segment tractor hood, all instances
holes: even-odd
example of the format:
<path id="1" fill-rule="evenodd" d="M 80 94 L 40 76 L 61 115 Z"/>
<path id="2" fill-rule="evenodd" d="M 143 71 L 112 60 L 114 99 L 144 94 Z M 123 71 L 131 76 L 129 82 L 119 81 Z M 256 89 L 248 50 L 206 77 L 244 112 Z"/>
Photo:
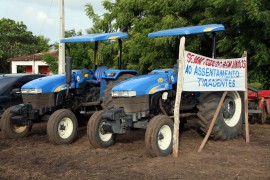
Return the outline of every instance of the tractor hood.
<path id="1" fill-rule="evenodd" d="M 140 96 L 144 95 L 153 94 L 160 91 L 164 91 L 170 89 L 176 78 L 176 76 L 173 72 L 173 71 L 165 71 L 158 70 L 160 71 L 152 71 L 152 73 L 147 75 L 138 76 L 124 81 L 118 84 L 112 89 L 113 95 L 115 97 L 119 96 L 120 97 L 122 96 L 122 92 L 133 92 L 133 97 L 134 96 L 136 91 L 136 96 Z"/>
<path id="2" fill-rule="evenodd" d="M 66 89 L 67 85 L 66 81 L 66 77 L 63 73 L 63 75 L 58 75 L 48 76 L 31 81 L 22 86 L 22 93 L 44 93 L 57 92 Z M 71 89 L 74 85 L 74 84 L 73 82 L 70 87 Z M 31 92 L 29 91 L 31 88 Z"/>
<path id="3" fill-rule="evenodd" d="M 38 79 L 31 81 L 23 86 L 22 89 L 22 93 L 45 93 L 58 92 L 67 89 L 66 76 L 65 74 L 61 74 L 63 75 L 58 75 L 48 76 Z M 72 70 L 71 82 L 69 88 L 69 89 L 80 88 L 85 81 L 93 79 L 93 73 L 89 70 L 84 68 L 82 69 L 78 69 Z"/>

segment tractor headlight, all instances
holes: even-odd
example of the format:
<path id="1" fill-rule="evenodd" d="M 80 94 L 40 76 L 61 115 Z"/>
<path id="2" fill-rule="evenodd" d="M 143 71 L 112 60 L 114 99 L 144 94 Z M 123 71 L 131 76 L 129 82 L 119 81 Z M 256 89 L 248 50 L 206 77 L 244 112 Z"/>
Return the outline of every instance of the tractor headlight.
<path id="1" fill-rule="evenodd" d="M 136 91 L 112 91 L 112 96 L 115 97 L 131 97 L 136 96 Z"/>
<path id="2" fill-rule="evenodd" d="M 42 89 L 38 88 L 35 88 L 31 89 L 21 89 L 21 93 L 24 94 L 38 94 L 42 93 Z"/>

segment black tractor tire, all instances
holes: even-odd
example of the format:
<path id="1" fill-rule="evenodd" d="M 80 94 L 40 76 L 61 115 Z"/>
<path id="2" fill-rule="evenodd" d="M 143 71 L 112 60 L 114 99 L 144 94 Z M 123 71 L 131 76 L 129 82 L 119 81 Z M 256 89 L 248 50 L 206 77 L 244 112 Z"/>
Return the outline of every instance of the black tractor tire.
<path id="1" fill-rule="evenodd" d="M 5 110 L 3 114 L 2 113 L 1 122 L 1 126 L 2 136 L 5 138 L 10 138 L 12 139 L 25 137 L 29 135 L 31 131 L 32 127 L 32 121 L 29 120 L 27 125 L 22 126 L 18 126 L 18 125 L 12 123 L 11 118 L 16 115 L 15 114 L 11 112 L 13 106 Z"/>
<path id="2" fill-rule="evenodd" d="M 112 96 L 111 91 L 114 86 L 119 83 L 127 79 L 134 77 L 134 75 L 132 74 L 121 74 L 118 78 L 114 80 L 110 80 L 107 85 L 104 91 L 104 97 L 102 98 L 102 102 L 101 107 L 102 105 L 103 110 L 108 110 L 112 108 L 113 108 Z"/>
<path id="3" fill-rule="evenodd" d="M 232 139 L 237 138 L 239 134 L 241 134 L 243 123 L 244 117 L 244 112 L 243 93 L 235 91 L 229 91 L 226 96 L 223 103 L 211 133 L 211 137 L 215 140 L 228 140 Z M 222 96 L 223 92 L 201 92 L 199 99 L 199 104 L 197 105 L 198 111 L 197 115 L 199 116 L 198 122 L 201 131 L 205 134 L 207 133 L 209 127 L 217 107 Z"/>
<path id="4" fill-rule="evenodd" d="M 150 121 L 147 127 L 145 135 L 145 140 L 146 148 L 151 157 L 161 156 L 165 156 L 170 155 L 172 151 L 173 123 L 172 119 L 170 117 L 163 115 L 160 115 L 153 117 Z"/>
<path id="5" fill-rule="evenodd" d="M 78 122 L 76 117 L 74 113 L 71 111 L 67 109 L 60 109 L 56 111 L 50 116 L 50 117 L 47 124 L 47 134 L 50 142 L 57 145 L 62 144 L 68 144 L 72 143 L 75 139 L 77 135 L 78 127 Z"/>
<path id="6" fill-rule="evenodd" d="M 6 109 L 4 106 L 0 106 L 0 119 L 1 121 L 1 117 L 4 112 Z"/>
<path id="7" fill-rule="evenodd" d="M 112 146 L 115 142 L 116 134 L 114 133 L 103 133 L 101 127 L 101 126 L 104 122 L 104 119 L 102 119 L 102 114 L 106 111 L 101 110 L 94 113 L 90 118 L 88 122 L 87 129 L 87 136 L 90 143 L 94 148 L 106 148 Z"/>

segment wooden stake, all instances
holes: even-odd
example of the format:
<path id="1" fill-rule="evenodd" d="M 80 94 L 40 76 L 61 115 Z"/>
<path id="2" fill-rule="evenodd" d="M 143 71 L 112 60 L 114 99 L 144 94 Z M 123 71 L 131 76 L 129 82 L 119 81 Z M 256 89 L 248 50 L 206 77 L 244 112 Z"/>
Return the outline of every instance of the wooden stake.
<path id="1" fill-rule="evenodd" d="M 179 131 L 180 117 L 179 119 L 180 106 L 181 96 L 183 88 L 183 77 L 184 59 L 185 40 L 185 36 L 180 39 L 179 56 L 178 74 L 177 89 L 175 102 L 174 113 L 174 122 L 173 141 L 173 157 L 178 157 L 179 135 Z"/>
<path id="2" fill-rule="evenodd" d="M 199 148 L 198 152 L 200 152 L 202 150 L 206 143 L 212 131 L 213 127 L 215 123 L 220 110 L 224 100 L 227 94 L 227 91 L 225 91 L 222 96 L 219 103 L 214 115 L 214 116 L 211 122 L 207 133 L 202 142 L 200 147 Z"/>
<path id="3" fill-rule="evenodd" d="M 247 65 L 247 51 L 243 51 L 245 52 L 243 53 L 242 57 L 246 57 L 246 61 L 245 74 L 245 89 L 244 96 L 245 112 L 245 130 L 246 142 L 248 143 L 250 142 L 249 129 L 248 114 L 248 80 Z"/>

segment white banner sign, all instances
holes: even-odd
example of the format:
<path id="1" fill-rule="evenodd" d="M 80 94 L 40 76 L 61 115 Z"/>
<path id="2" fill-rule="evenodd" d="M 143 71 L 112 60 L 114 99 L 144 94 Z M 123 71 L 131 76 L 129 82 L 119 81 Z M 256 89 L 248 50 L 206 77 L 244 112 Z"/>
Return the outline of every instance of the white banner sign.
<path id="1" fill-rule="evenodd" d="M 247 60 L 246 62 L 246 57 L 234 59 L 215 59 L 199 55 L 191 52 L 185 51 L 184 54 L 185 64 L 183 72 L 184 84 L 183 91 L 241 91 L 245 91 L 245 71 Z"/>

